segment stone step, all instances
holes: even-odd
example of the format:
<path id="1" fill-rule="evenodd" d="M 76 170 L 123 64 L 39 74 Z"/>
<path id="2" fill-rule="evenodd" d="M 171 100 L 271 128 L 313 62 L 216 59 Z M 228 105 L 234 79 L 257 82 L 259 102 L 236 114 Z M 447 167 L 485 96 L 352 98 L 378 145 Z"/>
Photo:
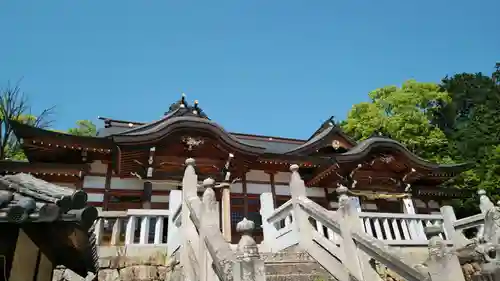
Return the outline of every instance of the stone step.
<path id="1" fill-rule="evenodd" d="M 285 275 L 270 275 L 266 276 L 266 281 L 335 281 L 337 280 L 332 277 L 326 277 L 321 275 L 303 274 L 289 274 Z"/>
<path id="2" fill-rule="evenodd" d="M 281 252 L 279 253 L 264 253 L 262 256 L 265 261 L 266 275 L 266 279 L 270 281 L 286 281 L 290 280 L 305 281 L 335 281 L 336 279 L 331 276 L 328 272 L 315 261 L 306 253 L 302 252 Z"/>

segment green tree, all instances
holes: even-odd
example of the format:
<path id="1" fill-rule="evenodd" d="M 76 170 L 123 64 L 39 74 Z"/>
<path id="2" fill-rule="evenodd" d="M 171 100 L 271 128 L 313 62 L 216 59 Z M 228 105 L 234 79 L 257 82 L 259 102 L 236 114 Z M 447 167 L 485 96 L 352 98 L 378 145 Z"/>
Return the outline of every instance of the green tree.
<path id="1" fill-rule="evenodd" d="M 418 82 L 411 79 L 403 83 L 402 87 L 390 86 L 377 89 L 368 94 L 372 102 L 364 102 L 354 105 L 342 126 L 343 130 L 357 140 L 363 140 L 378 132 L 397 140 L 403 144 L 414 153 L 426 159 L 438 162 L 452 162 L 447 149 L 448 144 L 445 134 L 435 125 L 430 122 L 431 117 L 435 115 L 441 108 L 441 106 L 449 101 L 448 93 L 441 91 L 439 84 Z"/>
<path id="2" fill-rule="evenodd" d="M 77 127 L 73 128 L 70 128 L 68 131 L 69 134 L 80 136 L 96 136 L 97 131 L 96 126 L 92 121 L 88 120 L 80 120 L 76 122 Z"/>
<path id="3" fill-rule="evenodd" d="M 9 122 L 9 120 L 14 120 L 37 127 L 46 128 L 50 126 L 53 122 L 52 115 L 54 111 L 54 107 L 44 109 L 40 114 L 36 115 L 31 113 L 31 106 L 30 106 L 26 95 L 22 92 L 18 82 L 15 86 L 8 83 L 6 87 L 0 89 L 0 160 L 10 159 L 13 160 L 21 160 L 26 159 L 24 155 L 18 141 L 15 137 Z"/>
<path id="4" fill-rule="evenodd" d="M 452 154 L 457 161 L 474 163 L 474 167 L 448 183 L 450 185 L 474 190 L 485 189 L 496 201 L 499 197 L 498 187 L 500 183 L 500 116 L 499 112 L 500 104 L 500 74 L 498 63 L 496 71 L 490 76 L 479 73 L 463 73 L 444 78 L 441 84 L 442 89 L 449 93 L 450 99 L 433 118 L 433 123 L 438 125 L 445 133 L 449 141 Z M 463 213 L 468 213 L 470 208 L 477 207 L 469 199 L 461 203 Z"/>

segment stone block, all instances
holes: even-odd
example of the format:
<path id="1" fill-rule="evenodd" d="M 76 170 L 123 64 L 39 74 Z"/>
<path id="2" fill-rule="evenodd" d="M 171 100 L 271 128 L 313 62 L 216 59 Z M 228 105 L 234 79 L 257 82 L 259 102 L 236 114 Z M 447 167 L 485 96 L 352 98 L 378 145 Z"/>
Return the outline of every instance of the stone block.
<path id="1" fill-rule="evenodd" d="M 98 280 L 101 281 L 121 281 L 119 272 L 115 269 L 101 269 L 98 273 Z"/>
<path id="2" fill-rule="evenodd" d="M 131 266 L 120 269 L 119 274 L 120 272 L 120 277 L 122 281 L 153 281 L 158 280 L 158 270 L 156 266 L 138 265 L 136 266 Z"/>

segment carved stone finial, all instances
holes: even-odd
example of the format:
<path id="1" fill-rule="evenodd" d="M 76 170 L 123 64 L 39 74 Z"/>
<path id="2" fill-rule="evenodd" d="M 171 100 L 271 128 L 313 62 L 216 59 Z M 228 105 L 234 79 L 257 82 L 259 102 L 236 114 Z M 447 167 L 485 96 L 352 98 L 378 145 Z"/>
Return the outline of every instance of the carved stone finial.
<path id="1" fill-rule="evenodd" d="M 339 185 L 335 192 L 337 192 L 339 196 L 338 197 L 339 207 L 343 209 L 348 212 L 349 212 L 350 199 L 348 195 L 347 196 L 348 189 L 347 187 L 343 185 Z"/>
<path id="2" fill-rule="evenodd" d="M 479 207 L 482 213 L 486 213 L 488 211 L 493 208 L 495 208 L 495 206 L 488 196 L 487 195 L 485 190 L 481 189 L 479 191 L 478 189 L 479 201 Z"/>
<path id="3" fill-rule="evenodd" d="M 240 233 L 247 234 L 252 233 L 255 227 L 255 223 L 253 221 L 246 219 L 248 218 L 243 218 L 243 220 L 237 223 L 236 227 L 236 231 Z"/>
<path id="4" fill-rule="evenodd" d="M 203 205 L 203 211 L 201 215 L 202 220 L 205 225 L 217 225 L 219 220 L 219 218 L 217 210 L 217 203 L 215 193 L 213 189 L 209 186 L 205 189 L 202 199 Z"/>
<path id="5" fill-rule="evenodd" d="M 443 239 L 439 236 L 438 237 L 437 235 L 430 238 L 428 246 L 429 256 L 430 261 L 434 260 L 438 260 L 444 258 L 448 253 L 446 244 Z"/>
<path id="6" fill-rule="evenodd" d="M 292 164 L 290 167 L 290 171 L 293 172 L 297 172 L 299 169 L 299 165 L 295 164 Z"/>
<path id="7" fill-rule="evenodd" d="M 202 186 L 205 188 L 214 187 L 215 183 L 215 180 L 209 177 L 210 178 L 207 178 L 203 181 Z"/>
<path id="8" fill-rule="evenodd" d="M 194 166 L 195 164 L 195 159 L 191 158 L 189 158 L 185 160 L 185 164 L 188 166 Z"/>
<path id="9" fill-rule="evenodd" d="M 208 188 L 204 191 L 203 196 L 203 203 L 208 206 L 209 205 L 217 204 L 216 203 L 216 199 L 214 190 L 212 188 Z"/>
<path id="10" fill-rule="evenodd" d="M 237 246 L 237 256 L 239 260 L 249 261 L 253 259 L 258 259 L 260 256 L 257 244 L 251 235 L 251 233 L 255 226 L 254 222 L 243 217 L 243 220 L 238 223 L 235 229 L 242 234 L 239 242 Z"/>
<path id="11" fill-rule="evenodd" d="M 342 195 L 347 194 L 348 190 L 348 188 L 347 187 L 343 185 L 339 185 L 336 190 L 337 194 Z"/>

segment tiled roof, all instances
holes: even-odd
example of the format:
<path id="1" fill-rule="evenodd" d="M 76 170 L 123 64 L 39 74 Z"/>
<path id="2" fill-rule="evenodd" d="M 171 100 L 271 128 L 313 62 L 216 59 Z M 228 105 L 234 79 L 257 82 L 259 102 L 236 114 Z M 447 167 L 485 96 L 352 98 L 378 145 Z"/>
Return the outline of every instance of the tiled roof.
<path id="1" fill-rule="evenodd" d="M 79 274 L 85 275 L 88 271 L 96 273 L 98 265 L 97 251 L 92 229 L 93 224 L 99 214 L 95 207 L 87 206 L 87 194 L 81 190 L 77 190 L 52 184 L 24 173 L 0 177 L 0 224 L 5 223 L 17 224 L 22 228 L 31 228 L 39 226 L 43 233 L 60 234 L 66 232 L 57 230 L 73 228 L 83 234 L 87 241 L 84 246 L 80 244 L 74 245 L 71 237 L 63 237 L 43 239 L 51 249 L 69 249 L 67 251 L 77 255 L 62 253 L 58 250 L 54 263 L 65 266 Z"/>

